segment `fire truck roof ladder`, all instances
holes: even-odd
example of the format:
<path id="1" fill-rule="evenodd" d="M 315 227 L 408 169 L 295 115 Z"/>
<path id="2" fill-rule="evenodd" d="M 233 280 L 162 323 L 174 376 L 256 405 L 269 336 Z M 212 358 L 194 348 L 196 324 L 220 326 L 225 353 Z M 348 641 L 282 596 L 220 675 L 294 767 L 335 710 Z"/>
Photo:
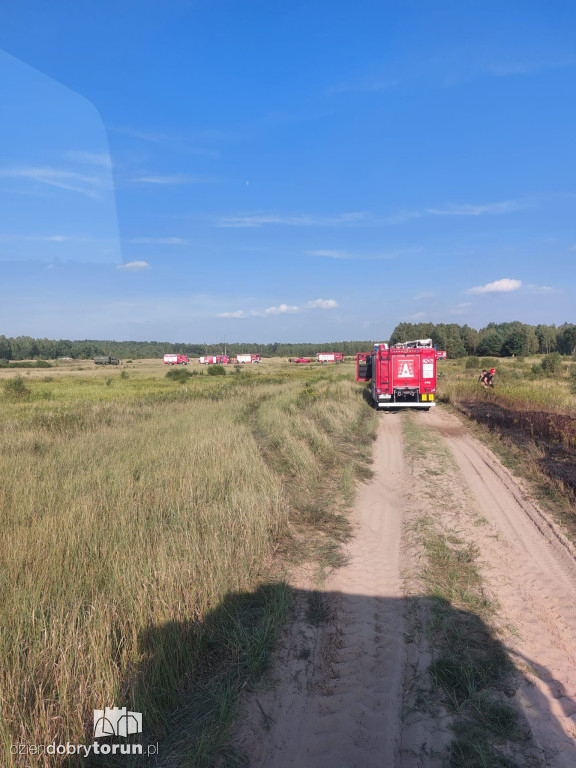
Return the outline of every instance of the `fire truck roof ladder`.
<path id="1" fill-rule="evenodd" d="M 417 339 L 419 340 L 410 341 L 399 343 L 394 344 L 395 347 L 404 348 L 432 348 L 433 346 L 432 339 Z"/>

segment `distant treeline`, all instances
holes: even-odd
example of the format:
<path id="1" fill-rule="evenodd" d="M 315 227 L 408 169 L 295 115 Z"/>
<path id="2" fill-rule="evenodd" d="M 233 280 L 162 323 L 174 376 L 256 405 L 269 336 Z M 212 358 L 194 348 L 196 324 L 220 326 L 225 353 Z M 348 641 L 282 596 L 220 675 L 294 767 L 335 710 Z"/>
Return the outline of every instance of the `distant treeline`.
<path id="1" fill-rule="evenodd" d="M 386 341 L 386 339 L 375 339 L 368 341 L 340 341 L 321 344 L 309 343 L 274 343 L 192 344 L 149 341 L 55 340 L 22 336 L 11 338 L 0 335 L 0 360 L 55 359 L 61 357 L 88 359 L 102 355 L 109 355 L 123 359 L 161 358 L 166 353 L 178 353 L 193 356 L 227 353 L 232 356 L 243 353 L 259 353 L 265 357 L 290 357 L 313 356 L 318 352 L 341 352 L 348 356 L 370 349 L 374 341 Z M 422 323 L 399 323 L 388 340 L 392 343 L 430 337 L 439 350 L 446 350 L 449 358 L 473 355 L 486 356 L 519 356 L 538 353 L 547 354 L 556 351 L 562 354 L 573 354 L 576 350 L 576 324 L 566 323 L 562 325 L 529 325 L 514 321 L 500 324 L 492 323 L 477 331 L 467 325 Z"/>
<path id="2" fill-rule="evenodd" d="M 422 323 L 400 323 L 394 330 L 390 339 L 391 343 L 421 338 L 431 338 L 438 349 L 446 350 L 449 358 L 457 358 L 471 355 L 499 357 L 522 356 L 539 353 L 546 354 L 556 351 L 562 354 L 573 354 L 576 350 L 576 324 L 566 323 L 559 326 L 539 324 L 534 326 L 514 321 L 497 324 L 492 322 L 478 331 L 466 325 Z"/>
<path id="3" fill-rule="evenodd" d="M 317 344 L 312 343 L 286 344 L 275 343 L 271 344 L 246 343 L 216 344 L 198 344 L 142 341 L 83 340 L 79 341 L 65 340 L 55 340 L 22 336 L 11 338 L 0 336 L 0 360 L 56 359 L 66 357 L 77 359 L 89 359 L 96 356 L 109 355 L 125 360 L 130 359 L 162 358 L 164 354 L 174 353 L 185 354 L 195 357 L 203 355 L 221 354 L 225 352 L 231 356 L 244 353 L 259 353 L 265 357 L 293 357 L 314 355 L 318 352 L 342 352 L 346 355 L 354 355 L 359 351 L 370 350 L 373 341 L 352 341 Z"/>

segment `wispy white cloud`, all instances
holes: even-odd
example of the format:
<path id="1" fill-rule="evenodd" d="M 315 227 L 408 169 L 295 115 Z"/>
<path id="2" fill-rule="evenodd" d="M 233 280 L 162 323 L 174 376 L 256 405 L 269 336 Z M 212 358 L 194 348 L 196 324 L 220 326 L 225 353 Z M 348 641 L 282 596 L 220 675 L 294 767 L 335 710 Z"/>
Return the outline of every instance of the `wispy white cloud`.
<path id="1" fill-rule="evenodd" d="M 249 214 L 234 216 L 222 216 L 217 221 L 217 225 L 221 227 L 260 227 L 270 225 L 297 226 L 299 227 L 353 225 L 361 222 L 366 218 L 367 214 L 363 212 L 351 212 L 325 216 L 309 214 L 295 214 L 291 215 L 281 214 Z"/>
<path id="2" fill-rule="evenodd" d="M 454 216 L 475 217 L 487 215 L 500 215 L 524 209 L 528 207 L 532 207 L 533 204 L 523 200 L 510 200 L 493 203 L 477 204 L 450 204 L 443 207 L 429 207 L 418 210 L 399 211 L 384 218 L 384 222 L 390 224 L 398 224 L 412 219 L 436 216 Z"/>
<path id="3" fill-rule="evenodd" d="M 491 203 L 475 204 L 450 204 L 413 210 L 403 210 L 385 215 L 377 215 L 364 211 L 356 211 L 325 215 L 305 213 L 288 214 L 282 213 L 251 213 L 228 216 L 220 216 L 214 220 L 218 227 L 238 228 L 277 226 L 308 227 L 355 226 L 376 226 L 400 224 L 417 218 L 458 216 L 463 217 L 476 217 L 488 215 L 501 215 L 535 206 L 534 201 L 522 200 L 509 200 Z M 335 249 L 321 249 L 308 252 L 312 255 L 337 259 L 371 259 L 394 258 L 395 254 L 388 253 L 369 255 L 357 254 Z"/>
<path id="4" fill-rule="evenodd" d="M 215 180 L 211 178 L 196 176 L 188 174 L 173 174 L 171 175 L 152 175 L 136 176 L 131 179 L 132 183 L 144 184 L 167 185 L 214 183 Z"/>
<path id="5" fill-rule="evenodd" d="M 558 292 L 552 287 L 544 285 L 540 285 L 528 284 L 527 288 L 531 293 L 544 294 L 544 295 Z"/>
<path id="6" fill-rule="evenodd" d="M 334 309 L 338 307 L 338 303 L 332 299 L 318 299 L 310 301 L 306 304 L 306 308 L 315 309 L 322 309 L 326 310 L 330 309 Z"/>
<path id="7" fill-rule="evenodd" d="M 247 316 L 247 313 L 242 310 L 236 310 L 238 311 L 228 312 L 219 313 L 215 316 L 223 318 L 243 318 Z"/>
<path id="8" fill-rule="evenodd" d="M 190 154 L 216 160 L 222 156 L 218 150 L 211 149 L 196 145 L 196 142 L 215 140 L 223 140 L 228 134 L 216 131 L 202 131 L 186 136 L 151 130 L 145 130 L 124 126 L 107 126 L 109 131 L 145 142 L 165 145 L 178 150 L 185 154 Z"/>
<path id="9" fill-rule="evenodd" d="M 496 77 L 507 77 L 521 75 L 535 74 L 543 71 L 570 68 L 576 66 L 576 56 L 571 55 L 561 57 L 545 59 L 538 59 L 533 57 L 524 59 L 497 60 L 484 62 L 481 66 L 483 73 Z"/>
<path id="10" fill-rule="evenodd" d="M 278 315 L 294 314 L 312 310 L 330 310 L 338 308 L 338 302 L 333 299 L 316 299 L 309 301 L 302 305 L 291 305 L 284 303 L 277 305 L 268 307 L 262 310 L 239 310 L 217 314 L 217 317 L 230 318 L 263 317 Z"/>
<path id="11" fill-rule="evenodd" d="M 301 311 L 301 307 L 290 305 L 285 304 L 281 304 L 277 306 L 271 306 L 265 309 L 260 314 L 267 315 L 274 315 L 291 313 L 295 313 Z M 257 314 L 259 313 L 254 312 L 251 314 Z"/>
<path id="12" fill-rule="evenodd" d="M 463 302 L 456 305 L 449 310 L 449 314 L 453 315 L 457 315 L 464 314 L 472 304 L 469 302 Z"/>
<path id="13" fill-rule="evenodd" d="M 467 204 L 459 205 L 450 205 L 444 208 L 430 208 L 425 211 L 426 215 L 439 216 L 469 216 L 498 215 L 519 210 L 521 206 L 520 201 L 514 200 L 500 202 L 476 205 Z"/>
<path id="14" fill-rule="evenodd" d="M 422 292 L 414 296 L 414 300 L 420 300 L 437 297 L 436 296 L 437 294 L 433 292 Z"/>
<path id="15" fill-rule="evenodd" d="M 166 143 L 183 141 L 184 137 L 151 130 L 143 130 L 126 126 L 115 126 L 107 125 L 108 130 L 118 134 L 127 136 L 154 143 Z"/>
<path id="16" fill-rule="evenodd" d="M 310 255 L 325 258 L 329 258 L 339 260 L 383 260 L 394 259 L 399 255 L 398 252 L 394 252 L 370 254 L 352 253 L 347 251 L 324 249 L 306 252 Z"/>
<path id="17" fill-rule="evenodd" d="M 573 53 L 548 55 L 536 53 L 533 49 L 526 56 L 518 55 L 507 57 L 475 52 L 466 47 L 430 57 L 419 56 L 416 60 L 407 61 L 404 66 L 397 65 L 388 72 L 374 70 L 352 79 L 337 83 L 326 90 L 325 94 L 329 96 L 350 93 L 376 94 L 409 84 L 427 80 L 445 87 L 454 86 L 484 77 L 502 78 L 534 75 L 542 72 L 576 67 L 576 57 Z"/>
<path id="18" fill-rule="evenodd" d="M 76 151 L 70 151 L 65 155 L 71 160 L 86 164 L 99 166 L 106 168 L 112 168 L 112 163 L 111 158 L 109 154 L 105 152 L 97 153 L 98 152 Z"/>
<path id="19" fill-rule="evenodd" d="M 128 242 L 133 244 L 168 245 L 188 245 L 190 241 L 177 237 L 138 237 L 129 239 Z"/>
<path id="20" fill-rule="evenodd" d="M 465 292 L 471 294 L 502 293 L 509 293 L 520 289 L 523 283 L 519 280 L 507 278 L 505 278 L 480 286 L 472 287 Z"/>
<path id="21" fill-rule="evenodd" d="M 427 313 L 420 311 L 407 316 L 405 320 L 412 321 L 416 321 L 424 319 L 425 316 L 426 318 L 426 314 Z"/>
<path id="22" fill-rule="evenodd" d="M 327 91 L 327 95 L 335 95 L 352 92 L 363 93 L 375 93 L 392 89 L 398 86 L 398 81 L 394 79 L 378 78 L 364 78 L 354 81 L 347 81 L 339 83 L 331 87 Z"/>
<path id="23" fill-rule="evenodd" d="M 34 237 L 29 237 L 25 239 L 39 240 L 47 242 L 86 242 L 89 238 L 76 237 L 60 235 L 52 235 L 54 236 Z"/>
<path id="24" fill-rule="evenodd" d="M 1 236 L 0 240 L 7 241 L 14 241 L 49 242 L 94 242 L 95 238 L 92 238 L 84 236 L 78 236 L 57 234 L 55 235 L 13 235 Z"/>
<path id="25" fill-rule="evenodd" d="M 140 271 L 150 269 L 150 264 L 145 261 L 132 261 L 115 267 L 119 270 L 132 271 Z"/>
<path id="26" fill-rule="evenodd" d="M 30 166 L 0 169 L 0 177 L 6 178 L 26 180 L 55 187 L 69 191 L 77 192 L 83 195 L 94 198 L 98 197 L 108 181 L 105 177 L 97 175 L 89 175 L 68 170 L 45 166 L 41 167 Z"/>

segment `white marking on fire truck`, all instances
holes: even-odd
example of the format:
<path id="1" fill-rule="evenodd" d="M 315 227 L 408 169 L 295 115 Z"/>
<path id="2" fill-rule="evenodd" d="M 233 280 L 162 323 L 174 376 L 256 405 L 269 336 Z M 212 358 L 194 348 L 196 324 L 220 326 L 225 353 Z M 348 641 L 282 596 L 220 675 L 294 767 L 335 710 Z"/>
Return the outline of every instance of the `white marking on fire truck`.
<path id="1" fill-rule="evenodd" d="M 401 369 L 398 374 L 398 378 L 412 378 L 414 375 L 413 369 L 409 362 L 405 361 L 402 365 Z"/>
<path id="2" fill-rule="evenodd" d="M 423 371 L 423 378 L 433 378 L 433 374 L 434 368 L 433 363 L 423 363 L 422 369 Z"/>

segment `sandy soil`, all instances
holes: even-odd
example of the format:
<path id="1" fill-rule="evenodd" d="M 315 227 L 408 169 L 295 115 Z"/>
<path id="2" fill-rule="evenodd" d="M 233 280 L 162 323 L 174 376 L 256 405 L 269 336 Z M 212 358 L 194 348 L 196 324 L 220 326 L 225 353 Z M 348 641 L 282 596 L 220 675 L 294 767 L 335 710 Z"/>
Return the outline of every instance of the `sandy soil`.
<path id="1" fill-rule="evenodd" d="M 373 479 L 360 488 L 354 514 L 356 534 L 348 549 L 348 564 L 332 575 L 321 590 L 331 613 L 330 621 L 317 627 L 310 619 L 311 588 L 304 578 L 297 586 L 294 619 L 278 650 L 274 670 L 267 685 L 246 698 L 236 745 L 249 756 L 252 768 L 288 768 L 295 765 L 337 768 L 411 768 L 438 765 L 448 736 L 446 723 L 432 723 L 429 715 L 406 717 L 411 681 L 425 667 L 428 654 L 423 636 L 417 642 L 405 636 L 410 620 L 403 576 L 410 547 L 403 546 L 403 510 L 429 504 L 403 463 L 400 416 L 382 415 L 376 447 Z M 456 488 L 458 502 L 450 513 L 449 525 L 457 525 L 460 537 L 477 543 L 482 554 L 482 569 L 488 588 L 502 606 L 499 615 L 503 626 L 513 624 L 517 631 L 506 635 L 508 647 L 521 672 L 516 699 L 527 717 L 542 763 L 555 768 L 576 767 L 576 665 L 576 611 L 574 605 L 576 574 L 574 549 L 553 523 L 539 511 L 527 492 L 456 417 L 440 409 L 422 416 L 420 424 L 438 432 L 449 446 L 458 465 L 439 481 Z"/>
<path id="2" fill-rule="evenodd" d="M 473 438 L 467 428 L 454 416 L 440 410 L 430 414 L 430 425 L 444 437 L 459 466 L 467 489 L 471 492 L 480 512 L 490 522 L 480 530 L 471 524 L 471 518 L 462 516 L 461 522 L 463 538 L 475 540 L 481 549 L 484 578 L 499 602 L 501 620 L 511 622 L 517 630 L 508 640 L 508 647 L 519 668 L 524 672 L 517 696 L 528 719 L 534 739 L 548 764 L 560 768 L 576 766 L 576 550 L 549 517 L 539 509 L 527 490 L 499 461 L 488 449 Z"/>

